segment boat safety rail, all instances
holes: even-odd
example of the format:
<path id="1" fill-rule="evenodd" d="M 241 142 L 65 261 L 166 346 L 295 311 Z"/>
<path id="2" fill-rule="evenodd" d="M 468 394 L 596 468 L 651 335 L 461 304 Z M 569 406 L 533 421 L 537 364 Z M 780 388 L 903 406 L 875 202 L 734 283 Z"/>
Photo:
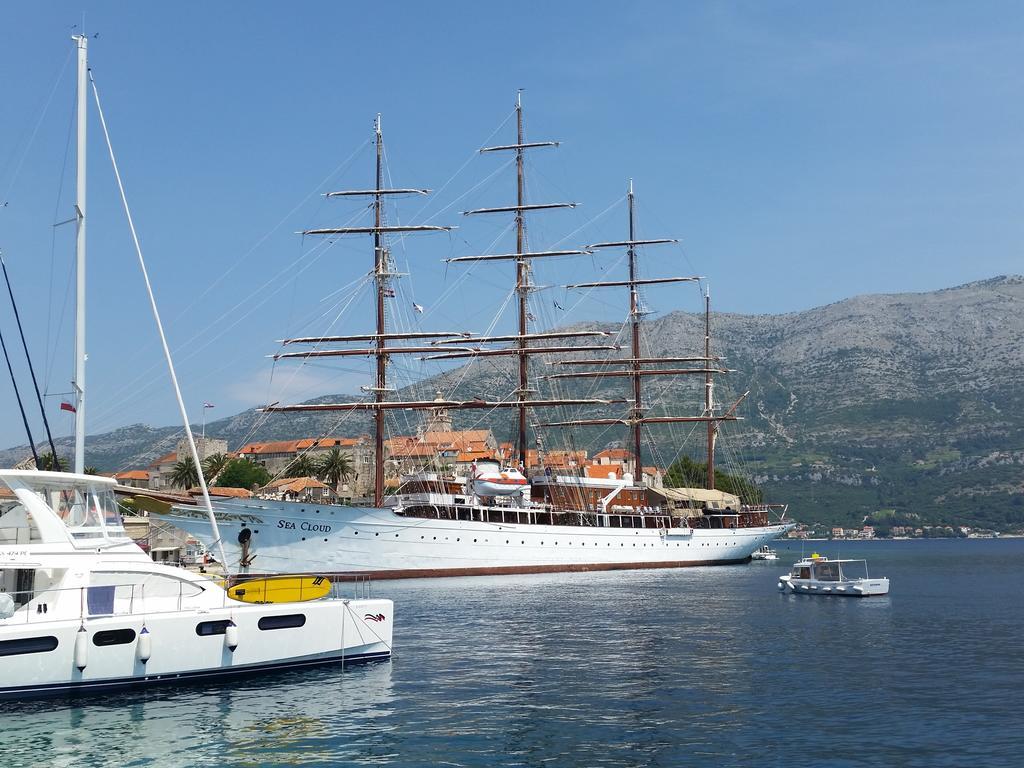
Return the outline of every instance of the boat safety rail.
<path id="1" fill-rule="evenodd" d="M 200 585 L 178 580 L 176 584 L 167 584 L 171 579 L 161 579 L 158 583 L 96 584 L 85 586 L 0 592 L 0 624 L 45 622 L 113 616 L 149 615 L 209 606 L 209 602 L 198 600 L 206 592 Z"/>

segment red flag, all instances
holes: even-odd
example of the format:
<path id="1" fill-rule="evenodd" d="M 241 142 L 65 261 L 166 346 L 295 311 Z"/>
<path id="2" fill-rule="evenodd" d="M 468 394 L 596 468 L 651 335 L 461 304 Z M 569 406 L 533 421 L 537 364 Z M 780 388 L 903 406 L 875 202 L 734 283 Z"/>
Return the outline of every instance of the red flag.
<path id="1" fill-rule="evenodd" d="M 74 405 L 68 402 L 61 402 L 60 409 L 64 411 L 68 411 L 72 413 L 76 413 L 77 411 Z"/>

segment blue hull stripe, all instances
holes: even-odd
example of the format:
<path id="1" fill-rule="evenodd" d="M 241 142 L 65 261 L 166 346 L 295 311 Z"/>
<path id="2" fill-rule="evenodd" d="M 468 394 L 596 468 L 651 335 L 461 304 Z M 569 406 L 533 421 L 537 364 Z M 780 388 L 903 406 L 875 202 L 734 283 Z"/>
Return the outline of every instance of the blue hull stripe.
<path id="1" fill-rule="evenodd" d="M 177 684 L 197 682 L 217 682 L 254 674 L 274 672 L 289 669 L 303 668 L 342 663 L 341 655 L 328 658 L 307 659 L 296 661 L 249 665 L 232 668 L 222 668 L 128 678 L 18 686 L 0 688 L 0 700 L 23 699 L 57 696 L 73 696 L 82 693 L 103 693 L 162 684 Z M 344 657 L 344 664 L 366 662 L 390 659 L 390 651 L 348 655 Z"/>

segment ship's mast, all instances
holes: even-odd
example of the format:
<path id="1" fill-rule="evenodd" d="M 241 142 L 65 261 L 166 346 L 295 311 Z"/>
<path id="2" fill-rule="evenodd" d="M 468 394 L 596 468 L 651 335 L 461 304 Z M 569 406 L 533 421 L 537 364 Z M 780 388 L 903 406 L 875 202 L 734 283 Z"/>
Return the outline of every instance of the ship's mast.
<path id="1" fill-rule="evenodd" d="M 630 179 L 628 195 L 629 229 L 629 245 L 627 250 L 629 266 L 629 277 L 632 363 L 631 364 L 633 391 L 633 419 L 634 423 L 632 427 L 633 439 L 634 477 L 638 479 L 642 478 L 642 425 L 639 420 L 643 415 L 641 383 L 642 378 L 640 374 L 641 367 L 638 361 L 641 357 L 640 340 L 640 311 L 638 295 L 636 260 L 634 198 L 632 178 Z"/>
<path id="2" fill-rule="evenodd" d="M 706 489 L 715 490 L 715 471 L 714 467 L 715 439 L 719 423 L 713 420 L 714 412 L 714 397 L 713 392 L 714 384 L 711 366 L 710 297 L 710 286 L 705 288 L 705 337 L 704 342 L 705 364 L 705 414 L 709 417 L 707 423 Z"/>
<path id="3" fill-rule="evenodd" d="M 76 41 L 78 56 L 77 105 L 76 239 L 76 305 L 74 378 L 72 382 L 75 404 L 75 431 L 74 472 L 83 474 L 85 463 L 84 449 L 85 443 L 85 410 L 86 402 L 85 377 L 86 351 L 85 347 L 86 275 L 86 142 L 88 93 L 87 88 L 88 66 L 87 45 L 88 39 L 84 34 L 72 37 Z M 58 457 L 53 456 L 55 464 Z"/>
<path id="4" fill-rule="evenodd" d="M 518 389 L 516 394 L 519 401 L 516 450 L 520 464 L 525 467 L 528 447 L 527 425 L 528 408 L 525 404 L 534 391 L 529 386 L 529 352 L 530 329 L 529 296 L 532 291 L 530 262 L 532 258 L 556 255 L 580 255 L 586 251 L 528 252 L 525 214 L 532 211 L 575 207 L 577 203 L 565 203 L 527 204 L 525 197 L 525 172 L 524 168 L 525 150 L 544 147 L 557 147 L 558 141 L 526 142 L 524 132 L 521 92 L 517 92 L 515 109 L 517 132 L 515 144 L 481 148 L 481 153 L 511 150 L 515 152 L 516 161 L 517 193 L 515 206 L 508 207 L 479 209 L 463 212 L 467 215 L 491 213 L 514 212 L 516 229 L 516 253 L 512 255 L 516 263 L 516 292 L 518 300 L 518 337 L 515 341 L 515 353 L 518 359 Z M 469 258 L 465 257 L 453 261 L 485 260 L 492 257 L 482 256 Z"/>
<path id="5" fill-rule="evenodd" d="M 516 245 L 516 253 L 521 254 L 525 251 L 526 237 L 523 207 L 525 203 L 524 196 L 524 143 L 521 93 L 517 93 L 516 106 L 517 132 L 516 162 L 517 178 Z M 516 262 L 516 289 L 518 300 L 518 327 L 520 338 L 515 342 L 518 349 L 525 350 L 528 342 L 525 337 L 529 331 L 528 318 L 529 265 L 527 259 L 519 258 Z M 518 409 L 518 428 L 517 449 L 519 462 L 525 469 L 526 463 L 527 437 L 527 408 L 521 405 Z M 522 351 L 518 356 L 519 382 L 518 397 L 521 402 L 526 400 L 528 389 L 528 354 Z"/>
<path id="6" fill-rule="evenodd" d="M 375 455 L 374 504 L 381 507 L 384 496 L 384 416 L 386 410 L 475 409 L 517 408 L 520 415 L 520 460 L 525 462 L 526 414 L 529 408 L 587 405 L 608 405 L 622 401 L 590 398 L 586 399 L 529 400 L 527 359 L 529 355 L 565 352 L 618 350 L 616 345 L 589 345 L 566 347 L 529 347 L 527 341 L 598 336 L 608 336 L 605 332 L 561 332 L 529 334 L 527 298 L 530 291 L 529 259 L 590 253 L 581 250 L 525 252 L 526 236 L 523 215 L 525 211 L 575 206 L 571 203 L 526 205 L 522 151 L 529 148 L 557 145 L 553 142 L 524 143 L 523 138 L 521 103 L 517 98 L 517 144 L 484 148 L 480 152 L 511 150 L 517 151 L 518 190 L 516 206 L 473 210 L 466 214 L 515 212 L 517 219 L 517 253 L 454 257 L 447 262 L 514 260 L 517 264 L 517 286 L 520 296 L 519 333 L 509 336 L 476 336 L 466 331 L 395 333 L 387 329 L 386 300 L 394 295 L 390 282 L 397 274 L 393 272 L 385 238 L 388 234 L 448 230 L 452 227 L 425 225 L 388 225 L 384 219 L 383 203 L 385 196 L 430 193 L 427 189 L 385 188 L 383 176 L 383 141 L 379 114 L 374 125 L 376 156 L 375 189 L 329 192 L 327 198 L 368 196 L 373 199 L 373 225 L 311 229 L 302 231 L 303 235 L 332 235 L 369 234 L 374 238 L 374 281 L 376 296 L 376 332 L 338 336 L 312 336 L 282 340 L 282 345 L 363 342 L 371 342 L 373 346 L 281 352 L 274 359 L 306 359 L 326 357 L 373 356 L 376 362 L 376 376 L 372 402 L 274 405 L 263 408 L 263 412 L 324 412 L 373 411 L 375 423 Z M 388 401 L 387 362 L 395 354 L 420 354 L 422 360 L 447 360 L 485 356 L 516 355 L 520 362 L 520 386 L 513 401 L 460 400 Z M 494 349 L 474 345 L 493 342 L 515 342 L 513 347 Z M 415 340 L 432 340 L 429 346 L 415 346 L 388 342 Z"/>
<path id="7" fill-rule="evenodd" d="M 427 189 L 385 188 L 383 182 L 383 140 L 380 114 L 374 122 L 375 160 L 375 187 L 369 190 L 349 190 L 327 193 L 326 198 L 370 196 L 373 201 L 373 225 L 368 227 L 346 227 L 304 230 L 302 235 L 372 234 L 374 246 L 374 269 L 376 332 L 371 335 L 286 339 L 284 344 L 361 340 L 374 342 L 371 349 L 357 350 L 360 355 L 373 355 L 376 363 L 375 385 L 371 388 L 374 402 L 368 404 L 374 412 L 374 451 L 375 455 L 374 490 L 374 504 L 380 507 L 384 497 L 384 462 L 385 402 L 387 398 L 387 363 L 392 354 L 412 352 L 419 348 L 389 347 L 387 341 L 393 339 L 445 337 L 454 335 L 450 333 L 424 333 L 408 334 L 387 332 L 386 299 L 394 295 L 389 283 L 396 275 L 391 269 L 389 252 L 385 239 L 387 234 L 434 231 L 449 231 L 451 227 L 424 225 L 387 225 L 384 220 L 383 199 L 387 195 L 428 194 Z M 316 350 L 306 353 L 281 353 L 277 358 L 300 357 L 305 358 L 338 354 L 351 354 L 353 350 L 329 351 Z"/>
<path id="8" fill-rule="evenodd" d="M 693 357 L 643 357 L 641 349 L 641 323 L 646 312 L 639 302 L 639 286 L 700 281 L 700 277 L 639 278 L 638 247 L 678 242 L 673 239 L 638 239 L 636 232 L 634 188 L 630 179 L 627 194 L 629 240 L 591 244 L 586 249 L 626 248 L 628 263 L 628 279 L 623 281 L 608 281 L 573 284 L 565 287 L 572 289 L 586 289 L 608 287 L 629 287 L 631 355 L 628 359 L 617 358 L 557 361 L 557 365 L 581 365 L 604 366 L 599 370 L 547 375 L 545 379 L 591 378 L 630 378 L 632 386 L 632 404 L 626 418 L 586 419 L 543 424 L 549 427 L 578 426 L 606 426 L 621 424 L 630 427 L 634 472 L 637 480 L 641 480 L 643 467 L 642 430 L 644 425 L 654 424 L 706 422 L 708 437 L 708 488 L 713 489 L 713 457 L 715 436 L 720 422 L 737 418 L 734 414 L 735 406 L 722 415 L 714 415 L 713 388 L 713 374 L 727 372 L 711 354 L 709 298 L 705 304 L 705 334 L 704 355 Z M 705 379 L 705 396 L 704 413 L 699 416 L 646 416 L 642 396 L 642 382 L 646 376 L 702 375 Z M 700 364 L 700 367 L 645 367 L 651 365 L 663 366 L 680 363 Z M 623 370 L 614 370 L 619 365 Z"/>
<path id="9" fill-rule="evenodd" d="M 385 307 L 386 277 L 388 258 L 383 246 L 381 229 L 383 222 L 383 145 L 380 113 L 375 120 L 376 179 L 374 197 L 374 238 L 376 306 L 376 375 L 374 393 L 374 402 L 379 403 L 385 399 L 387 355 L 385 351 L 385 338 L 386 326 Z M 374 485 L 374 501 L 376 507 L 382 504 L 384 493 L 384 436 L 385 426 L 383 409 L 378 408 L 374 415 L 375 428 L 374 437 L 375 466 Z"/>

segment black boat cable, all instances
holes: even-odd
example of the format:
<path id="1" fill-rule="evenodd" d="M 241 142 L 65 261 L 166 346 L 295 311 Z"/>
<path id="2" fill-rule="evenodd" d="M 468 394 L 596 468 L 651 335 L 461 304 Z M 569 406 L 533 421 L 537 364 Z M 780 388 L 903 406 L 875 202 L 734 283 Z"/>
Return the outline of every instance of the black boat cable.
<path id="1" fill-rule="evenodd" d="M 28 438 L 29 443 L 36 466 L 39 467 L 39 457 L 36 450 L 35 444 L 23 405 L 19 390 L 3 337 L 2 331 L 0 331 L 0 343 L 7 366 L 23 422 Z"/>
<path id="2" fill-rule="evenodd" d="M 33 385 L 53 459 L 53 469 L 60 471 L 59 461 L 57 459 L 58 454 L 54 443 L 52 435 L 31 357 L 24 334 L 23 327 L 6 266 L 2 251 L 0 251 L 0 262 L 18 329 Z"/>

